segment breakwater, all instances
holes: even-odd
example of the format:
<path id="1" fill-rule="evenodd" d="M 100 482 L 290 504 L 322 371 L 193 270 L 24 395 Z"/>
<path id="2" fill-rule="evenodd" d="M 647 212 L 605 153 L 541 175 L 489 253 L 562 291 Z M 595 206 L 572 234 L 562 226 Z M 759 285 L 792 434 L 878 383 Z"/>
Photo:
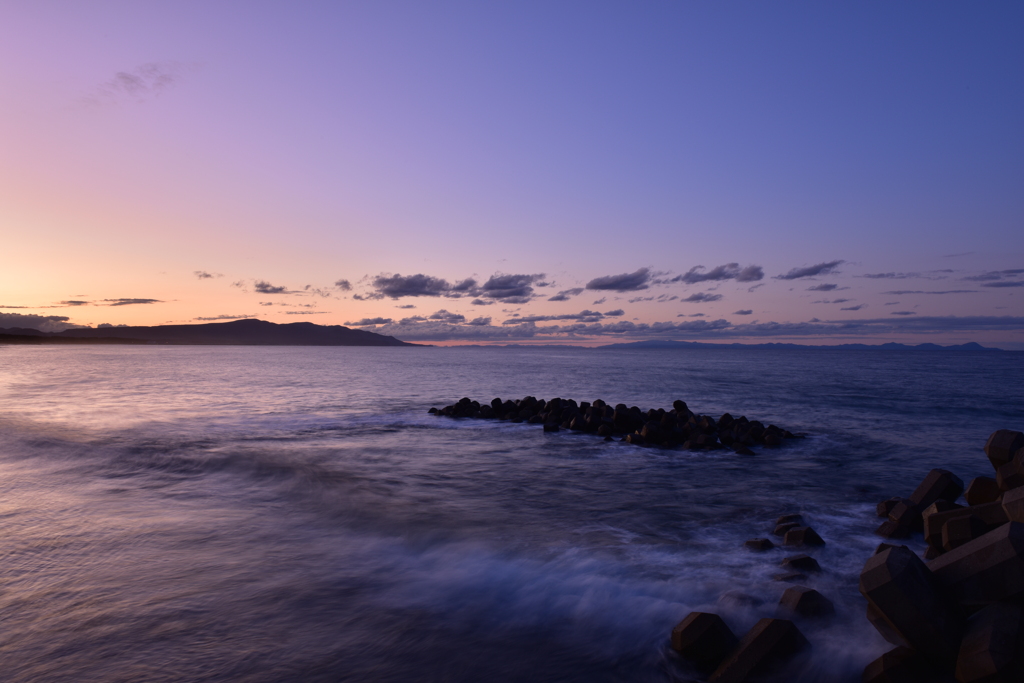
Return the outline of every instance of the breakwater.
<path id="1" fill-rule="evenodd" d="M 796 434 L 772 424 L 766 426 L 759 421 L 726 413 L 718 418 L 694 413 L 683 400 L 675 400 L 671 409 L 655 408 L 646 410 L 621 403 L 613 406 L 601 400 L 578 402 L 558 397 L 546 400 L 528 396 L 522 399 L 510 400 L 495 398 L 488 403 L 481 403 L 465 397 L 453 404 L 440 408 L 430 408 L 428 413 L 445 417 L 502 420 L 542 425 L 545 431 L 554 432 L 562 429 L 596 434 L 609 440 L 618 435 L 622 441 L 638 445 L 712 450 L 727 447 L 741 454 L 750 455 L 754 446 L 778 447 L 787 439 L 800 438 Z"/>

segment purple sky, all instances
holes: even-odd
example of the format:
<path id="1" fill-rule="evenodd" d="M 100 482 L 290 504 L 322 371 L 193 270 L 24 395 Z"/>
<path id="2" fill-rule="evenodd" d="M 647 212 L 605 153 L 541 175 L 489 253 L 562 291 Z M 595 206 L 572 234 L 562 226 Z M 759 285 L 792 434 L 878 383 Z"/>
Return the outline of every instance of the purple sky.
<path id="1" fill-rule="evenodd" d="M 992 3 L 454 3 L 30 2 L 0 6 L 0 220 L 6 255 L 0 274 L 0 327 L 60 328 L 69 324 L 160 324 L 253 316 L 280 322 L 367 325 L 406 340 L 595 343 L 652 338 L 733 341 L 982 343 L 1024 349 L 1024 4 Z"/>

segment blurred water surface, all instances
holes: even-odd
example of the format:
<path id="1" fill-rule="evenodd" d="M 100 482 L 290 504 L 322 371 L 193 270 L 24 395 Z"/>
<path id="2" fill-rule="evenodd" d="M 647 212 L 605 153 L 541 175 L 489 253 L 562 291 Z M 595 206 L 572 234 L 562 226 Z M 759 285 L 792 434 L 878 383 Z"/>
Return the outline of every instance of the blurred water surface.
<path id="1" fill-rule="evenodd" d="M 672 681 L 690 674 L 666 646 L 670 628 L 691 610 L 717 611 L 740 634 L 762 616 L 772 616 L 785 585 L 772 579 L 787 551 L 752 554 L 741 547 L 746 538 L 768 535 L 778 514 L 801 511 L 829 544 L 812 552 L 826 571 L 806 582 L 835 601 L 839 617 L 825 625 L 802 625 L 814 647 L 789 680 L 857 681 L 864 664 L 888 648 L 867 623 L 856 585 L 860 569 L 878 541 L 873 506 L 881 498 L 908 493 L 931 467 L 950 467 L 964 479 L 991 473 L 980 447 L 995 428 L 1024 428 L 1024 353 L 752 349 L 649 350 L 239 347 L 0 347 L 0 678 L 9 681 Z M 435 418 L 425 411 L 461 399 L 521 398 L 529 395 L 669 408 L 680 397 L 697 413 L 744 415 L 809 436 L 754 455 L 651 449 L 570 433 L 547 434 L 535 425 Z M 737 591 L 754 599 L 729 599 Z"/>

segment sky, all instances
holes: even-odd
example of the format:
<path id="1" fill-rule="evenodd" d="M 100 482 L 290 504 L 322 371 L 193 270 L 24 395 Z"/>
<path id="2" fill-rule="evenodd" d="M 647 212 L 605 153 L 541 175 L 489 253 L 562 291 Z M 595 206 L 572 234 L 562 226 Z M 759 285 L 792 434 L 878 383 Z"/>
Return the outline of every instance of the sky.
<path id="1" fill-rule="evenodd" d="M 199 323 L 243 318 L 353 326 L 427 343 L 608 343 L 652 339 L 734 342 L 982 344 L 1024 350 L 1024 5 L 1018 2 L 372 2 L 66 2 L 0 1 L 0 328 Z"/>

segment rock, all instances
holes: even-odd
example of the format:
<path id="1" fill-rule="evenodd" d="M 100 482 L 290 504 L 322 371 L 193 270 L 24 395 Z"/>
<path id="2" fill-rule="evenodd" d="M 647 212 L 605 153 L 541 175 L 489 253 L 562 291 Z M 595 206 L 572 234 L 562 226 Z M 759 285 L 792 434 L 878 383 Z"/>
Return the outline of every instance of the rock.
<path id="1" fill-rule="evenodd" d="M 777 581 L 797 584 L 808 580 L 808 576 L 804 573 L 800 572 L 786 572 L 773 575 L 773 580 Z"/>
<path id="2" fill-rule="evenodd" d="M 818 562 L 812 557 L 804 554 L 784 558 L 781 564 L 784 568 L 796 571 L 805 572 L 821 572 L 821 568 Z"/>
<path id="3" fill-rule="evenodd" d="M 1004 429 L 993 432 L 985 445 L 984 450 L 992 465 L 997 470 L 1011 460 L 1019 449 L 1024 448 L 1024 433 Z"/>
<path id="4" fill-rule="evenodd" d="M 993 478 L 983 476 L 974 478 L 968 485 L 964 493 L 964 497 L 968 505 L 972 506 L 992 502 L 998 499 L 1000 491 L 997 481 Z"/>
<path id="5" fill-rule="evenodd" d="M 545 423 L 543 427 L 543 432 L 558 432 L 560 429 L 559 425 L 555 423 Z"/>
<path id="6" fill-rule="evenodd" d="M 897 502 L 904 499 L 898 497 L 894 497 L 880 502 L 876 507 L 877 517 L 888 518 L 890 513 Z"/>
<path id="7" fill-rule="evenodd" d="M 1005 513 L 1008 520 L 1018 522 L 1024 522 L 1024 487 L 1007 491 L 1003 496 L 1000 505 Z"/>
<path id="8" fill-rule="evenodd" d="M 629 443 L 636 445 L 644 445 L 644 439 L 641 435 L 637 433 L 633 433 L 626 436 L 625 440 Z"/>
<path id="9" fill-rule="evenodd" d="M 951 517 L 942 527 L 942 548 L 947 552 L 981 536 L 988 532 L 989 528 L 979 517 L 973 515 Z"/>
<path id="10" fill-rule="evenodd" d="M 996 470 L 996 479 L 998 488 L 1002 491 L 1007 491 L 1024 486 L 1024 457 L 1015 457 Z"/>
<path id="11" fill-rule="evenodd" d="M 802 586 L 796 586 L 787 589 L 780 600 L 780 608 L 785 614 L 811 618 L 829 617 L 834 615 L 835 611 L 833 603 L 815 590 Z"/>
<path id="12" fill-rule="evenodd" d="M 602 423 L 597 429 L 598 436 L 607 437 L 611 437 L 613 430 L 611 426 L 606 423 Z"/>
<path id="13" fill-rule="evenodd" d="M 738 640 L 718 614 L 692 612 L 673 629 L 671 635 L 671 647 L 696 668 L 704 673 L 715 670 L 738 644 Z"/>
<path id="14" fill-rule="evenodd" d="M 802 527 L 805 524 L 802 515 L 797 513 L 786 514 L 779 517 L 776 521 L 776 525 L 779 525 L 792 523 Z"/>
<path id="15" fill-rule="evenodd" d="M 952 679 L 933 667 L 932 663 L 923 655 L 908 647 L 900 646 L 884 654 L 867 665 L 862 674 L 862 683 L 944 683 L 948 681 L 952 683 Z"/>
<path id="16" fill-rule="evenodd" d="M 934 506 L 927 509 L 923 515 L 924 531 L 925 540 L 931 545 L 937 547 L 942 547 L 942 528 L 947 521 L 955 517 L 974 515 L 980 519 L 991 529 L 1009 521 L 1001 503 L 995 502 L 969 507 L 957 507 L 951 510 L 939 511 Z"/>
<path id="17" fill-rule="evenodd" d="M 929 561 L 934 559 L 942 555 L 944 551 L 942 547 L 938 546 L 928 545 L 922 556 L 924 560 Z"/>
<path id="18" fill-rule="evenodd" d="M 909 538 L 912 534 L 912 530 L 897 523 L 890 520 L 885 520 L 874 532 L 881 536 L 892 539 L 902 539 Z"/>
<path id="19" fill-rule="evenodd" d="M 786 531 L 783 542 L 785 546 L 822 546 L 826 544 L 817 533 L 810 527 L 795 527 Z"/>
<path id="20" fill-rule="evenodd" d="M 929 473 L 909 498 L 921 511 L 938 500 L 946 500 L 951 503 L 956 501 L 963 492 L 964 488 L 963 482 L 950 471 L 942 469 L 933 469 Z"/>
<path id="21" fill-rule="evenodd" d="M 739 455 L 751 456 L 755 454 L 752 450 L 744 446 L 741 446 L 734 448 L 734 452 Z"/>
<path id="22" fill-rule="evenodd" d="M 877 554 L 889 548 L 899 547 L 893 544 L 883 542 L 878 545 L 874 550 L 873 554 Z"/>
<path id="23" fill-rule="evenodd" d="M 891 631 L 913 648 L 933 659 L 951 664 L 955 659 L 964 625 L 954 606 L 941 591 L 940 583 L 924 563 L 907 546 L 898 546 L 872 556 L 865 565 L 860 576 L 860 591 L 875 610 L 874 616 L 886 623 L 886 628 L 878 631 L 889 640 L 886 631 Z"/>
<path id="24" fill-rule="evenodd" d="M 1018 683 L 1024 679 L 1024 637 L 1023 613 L 1020 605 L 997 603 L 983 608 L 968 619 L 966 632 L 960 647 L 956 667 L 956 679 L 961 683 Z"/>
<path id="25" fill-rule="evenodd" d="M 435 414 L 435 416 L 438 412 L 437 408 L 436 407 L 432 407 L 428 410 L 428 414 Z"/>
<path id="26" fill-rule="evenodd" d="M 809 643 L 792 621 L 781 619 L 764 618 L 757 622 L 754 626 L 743 638 L 735 649 L 721 664 L 709 678 L 709 683 L 738 683 L 778 671 L 793 657 L 809 647 Z"/>
<path id="27" fill-rule="evenodd" d="M 939 582 L 968 610 L 995 602 L 1024 598 L 1024 523 L 1009 522 L 929 562 L 928 567 Z"/>
<path id="28" fill-rule="evenodd" d="M 744 546 L 749 549 L 756 551 L 765 551 L 773 549 L 775 546 L 768 538 L 756 538 L 745 541 Z"/>

